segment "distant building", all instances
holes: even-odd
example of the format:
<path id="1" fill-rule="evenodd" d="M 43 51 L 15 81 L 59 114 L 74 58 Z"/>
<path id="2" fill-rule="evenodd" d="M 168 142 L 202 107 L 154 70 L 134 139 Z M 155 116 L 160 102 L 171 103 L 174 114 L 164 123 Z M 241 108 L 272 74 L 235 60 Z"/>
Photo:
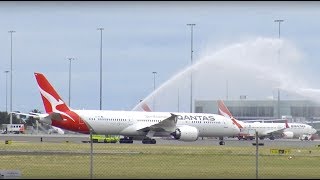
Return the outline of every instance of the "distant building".
<path id="1" fill-rule="evenodd" d="M 278 100 L 252 100 L 242 99 L 240 100 L 223 100 L 225 104 L 231 112 L 233 116 L 240 120 L 249 119 L 275 119 L 283 117 L 283 116 L 292 117 L 291 121 L 294 122 L 312 123 L 318 121 L 320 122 L 320 104 L 312 101 L 304 100 L 281 100 L 278 107 Z M 218 113 L 218 107 L 217 100 L 195 100 L 195 113 Z M 279 108 L 279 114 L 277 113 Z"/>

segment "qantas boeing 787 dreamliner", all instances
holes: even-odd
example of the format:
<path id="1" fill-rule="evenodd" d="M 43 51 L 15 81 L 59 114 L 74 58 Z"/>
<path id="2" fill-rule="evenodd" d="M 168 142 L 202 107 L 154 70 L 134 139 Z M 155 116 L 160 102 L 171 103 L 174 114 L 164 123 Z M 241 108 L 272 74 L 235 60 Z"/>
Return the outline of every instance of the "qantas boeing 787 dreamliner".
<path id="1" fill-rule="evenodd" d="M 257 131 L 260 139 L 265 139 L 263 138 L 268 137 L 272 140 L 274 140 L 276 134 L 280 134 L 283 138 L 291 139 L 294 138 L 298 138 L 302 140 L 310 140 L 312 136 L 312 135 L 316 133 L 316 129 L 309 125 L 301 123 L 287 123 L 287 121 L 284 123 L 261 123 L 257 122 L 253 123 L 240 121 L 234 118 L 233 116 L 222 100 L 218 100 L 218 104 L 219 112 L 222 115 L 231 119 L 239 128 L 241 133 L 239 134 L 238 138 L 241 139 L 253 139 L 255 135 L 248 132 L 253 131 Z"/>
<path id="2" fill-rule="evenodd" d="M 149 112 L 133 111 L 88 110 L 74 110 L 67 106 L 43 74 L 39 73 L 35 73 L 36 78 L 44 105 L 46 113 L 41 115 L 39 121 L 67 130 L 86 134 L 90 134 L 90 128 L 93 133 L 100 134 L 106 134 L 121 135 L 125 137 L 120 139 L 120 143 L 132 143 L 134 139 L 142 139 L 142 143 L 147 144 L 155 144 L 156 140 L 152 137 L 171 137 L 177 140 L 184 141 L 194 141 L 201 137 L 236 136 L 240 131 L 239 129 L 230 119 L 218 114 L 192 113 Z M 220 145 L 225 144 L 221 140 Z"/>

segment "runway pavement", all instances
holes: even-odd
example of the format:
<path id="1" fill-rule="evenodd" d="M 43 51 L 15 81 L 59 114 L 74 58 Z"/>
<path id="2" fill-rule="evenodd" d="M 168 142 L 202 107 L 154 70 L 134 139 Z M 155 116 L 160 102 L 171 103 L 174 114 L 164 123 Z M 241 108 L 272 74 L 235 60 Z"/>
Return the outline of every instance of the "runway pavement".
<path id="1" fill-rule="evenodd" d="M 89 135 L 79 134 L 67 134 L 63 135 L 57 134 L 1 134 L 0 136 L 0 140 L 6 141 L 4 140 L 21 141 L 40 142 L 64 142 L 68 141 L 71 142 L 82 143 L 82 141 L 87 141 L 91 138 L 90 137 Z"/>
<path id="2" fill-rule="evenodd" d="M 55 134 L 0 134 L 0 141 L 3 141 L 3 143 L 7 140 L 15 141 L 36 142 L 65 142 L 84 143 L 81 141 L 87 141 L 90 139 L 90 135 L 76 134 L 67 134 L 63 135 Z M 259 140 L 258 143 L 263 143 L 263 146 L 278 147 L 311 147 L 320 146 L 320 140 L 306 141 L 302 141 L 298 139 L 280 139 L 272 140 L 267 139 L 263 140 Z M 205 139 L 200 138 L 196 141 L 190 142 L 186 142 L 175 140 L 169 140 L 160 138 L 156 138 L 157 142 L 155 145 L 159 144 L 178 145 L 206 145 L 219 146 L 219 140 L 214 138 L 203 138 Z M 236 138 L 225 138 L 225 146 L 251 146 L 257 141 L 253 140 L 239 140 Z M 136 140 L 132 143 L 144 145 L 140 140 Z"/>

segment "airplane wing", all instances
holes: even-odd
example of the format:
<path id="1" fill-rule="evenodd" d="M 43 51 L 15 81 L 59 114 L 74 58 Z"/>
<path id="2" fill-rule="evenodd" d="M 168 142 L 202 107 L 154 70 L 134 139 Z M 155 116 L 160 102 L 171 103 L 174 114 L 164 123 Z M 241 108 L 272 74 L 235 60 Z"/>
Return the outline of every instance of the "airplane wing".
<path id="1" fill-rule="evenodd" d="M 52 118 L 53 119 L 58 120 L 63 120 L 63 119 L 60 113 L 53 112 L 49 114 L 45 113 L 44 114 L 40 113 L 36 113 L 32 112 L 28 113 L 15 112 L 11 112 L 12 114 L 21 115 L 28 117 L 32 117 L 37 119 L 38 120 L 42 122 L 50 122 Z"/>
<path id="2" fill-rule="evenodd" d="M 42 115 L 39 113 L 32 113 L 34 112 L 27 113 L 15 112 L 11 112 L 12 114 L 21 115 L 28 117 L 38 118 Z"/>
<path id="3" fill-rule="evenodd" d="M 289 126 L 287 120 L 285 122 L 285 126 L 282 128 L 280 128 L 276 130 L 270 130 L 265 132 L 266 134 L 271 135 L 271 134 L 276 135 L 281 135 L 284 131 L 285 129 L 289 128 Z"/>
<path id="4" fill-rule="evenodd" d="M 275 130 L 271 130 L 264 132 L 268 135 L 272 135 L 270 134 L 275 135 L 281 135 L 284 131 L 286 128 L 282 128 L 282 129 Z"/>
<path id="5" fill-rule="evenodd" d="M 25 116 L 27 118 L 28 117 L 32 117 L 37 118 L 37 116 L 25 113 L 17 112 L 13 111 L 15 112 L 11 112 L 8 114 L 14 114 L 19 116 L 19 118 L 25 122 L 26 122 L 24 118 L 21 118 L 21 116 Z"/>
<path id="6" fill-rule="evenodd" d="M 35 116 L 30 114 L 18 112 L 11 112 L 8 114 L 13 114 L 27 116 L 33 116 L 31 117 Z"/>
<path id="7" fill-rule="evenodd" d="M 140 131 L 147 132 L 149 131 L 150 133 L 157 132 L 162 132 L 160 131 L 169 132 L 173 132 L 175 129 L 177 121 L 177 115 L 176 115 L 172 113 L 171 112 L 171 116 L 157 123 L 150 126 L 146 127 L 145 126 L 139 129 L 136 130 Z"/>

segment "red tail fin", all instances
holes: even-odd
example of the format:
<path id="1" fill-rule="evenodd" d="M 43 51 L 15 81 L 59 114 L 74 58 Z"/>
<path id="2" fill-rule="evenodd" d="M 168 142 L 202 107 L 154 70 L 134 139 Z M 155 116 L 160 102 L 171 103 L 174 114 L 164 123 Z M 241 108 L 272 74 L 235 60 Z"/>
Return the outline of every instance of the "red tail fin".
<path id="1" fill-rule="evenodd" d="M 286 118 L 285 123 L 285 127 L 288 128 L 289 128 L 288 121 Z"/>
<path id="2" fill-rule="evenodd" d="M 38 84 L 41 95 L 45 109 L 47 113 L 55 112 L 59 111 L 64 112 L 71 110 L 69 108 L 64 102 L 61 98 L 56 91 L 48 81 L 44 75 L 40 73 L 34 73 Z"/>
<path id="3" fill-rule="evenodd" d="M 229 118 L 233 121 L 233 123 L 237 125 L 238 128 L 243 128 L 232 115 L 231 113 L 225 105 L 222 100 L 218 100 L 218 104 L 219 114 Z"/>
<path id="4" fill-rule="evenodd" d="M 150 112 L 152 111 L 147 104 L 143 103 L 142 105 L 142 109 L 145 111 Z"/>
<path id="5" fill-rule="evenodd" d="M 53 87 L 48 81 L 44 75 L 40 73 L 34 73 L 39 87 L 40 92 L 46 112 L 50 115 L 51 125 L 54 126 L 64 129 L 68 130 L 87 134 L 90 133 L 89 128 L 85 122 L 78 114 L 71 110 L 70 109 L 61 98 Z"/>
<path id="6" fill-rule="evenodd" d="M 229 116 L 231 119 L 232 115 L 231 113 L 225 105 L 223 101 L 222 100 L 218 100 L 218 104 L 219 114 L 226 116 Z"/>

